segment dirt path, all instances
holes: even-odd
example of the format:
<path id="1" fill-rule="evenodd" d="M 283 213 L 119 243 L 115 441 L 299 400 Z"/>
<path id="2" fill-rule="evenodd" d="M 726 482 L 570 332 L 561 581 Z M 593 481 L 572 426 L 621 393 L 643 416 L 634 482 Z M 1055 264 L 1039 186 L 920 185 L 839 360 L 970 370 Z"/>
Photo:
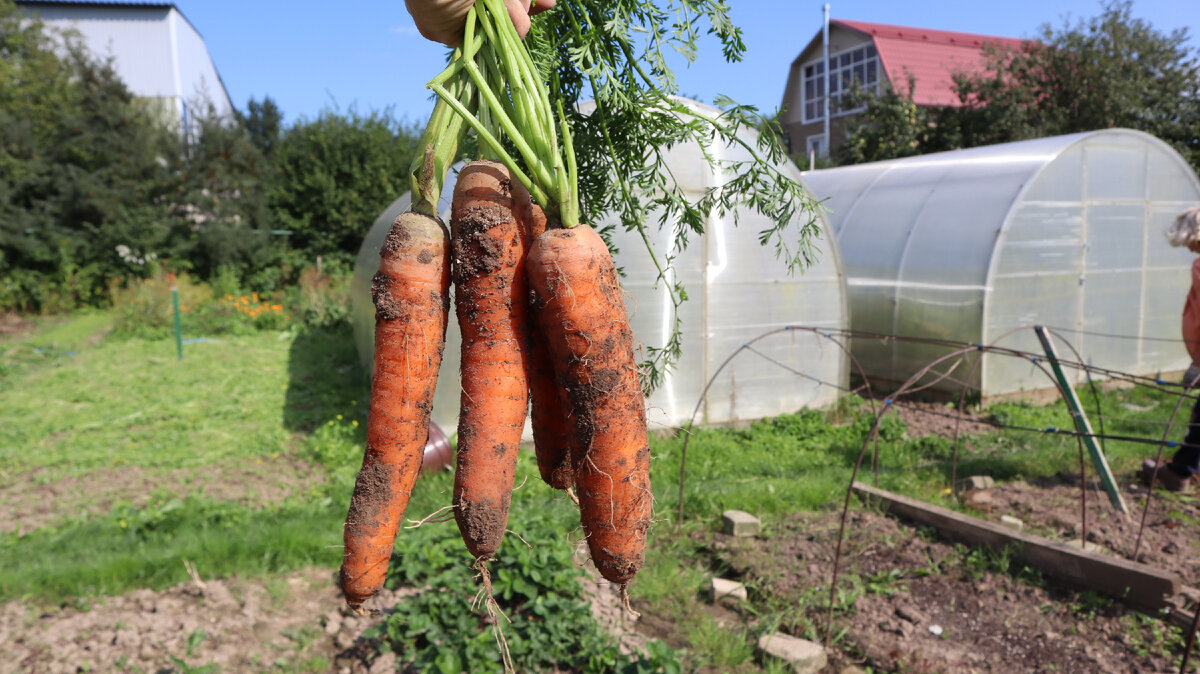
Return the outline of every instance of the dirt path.
<path id="1" fill-rule="evenodd" d="M 138 507 L 148 502 L 153 491 L 165 489 L 182 498 L 201 495 L 217 500 L 258 505 L 278 502 L 291 495 L 305 492 L 324 481 L 323 470 L 308 462 L 284 455 L 276 457 L 264 457 L 256 462 L 235 466 L 210 465 L 184 469 L 164 470 L 131 466 L 97 470 L 83 475 L 69 476 L 49 480 L 39 476 L 39 471 L 19 475 L 0 485 L 0 511 L 6 515 L 0 522 L 0 534 L 11 532 L 26 533 L 68 517 L 109 512 L 116 502 L 127 501 Z"/>

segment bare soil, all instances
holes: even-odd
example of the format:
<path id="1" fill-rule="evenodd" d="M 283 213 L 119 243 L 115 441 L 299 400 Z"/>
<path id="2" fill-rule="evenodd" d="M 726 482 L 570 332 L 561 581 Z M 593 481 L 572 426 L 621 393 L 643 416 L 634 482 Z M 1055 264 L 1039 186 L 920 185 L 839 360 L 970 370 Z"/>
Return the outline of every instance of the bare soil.
<path id="1" fill-rule="evenodd" d="M 0 534 L 16 531 L 23 533 L 69 518 L 87 514 L 107 513 L 118 502 L 131 502 L 136 506 L 148 502 L 154 490 L 165 489 L 181 498 L 202 495 L 218 500 L 250 504 L 275 503 L 293 494 L 302 493 L 324 480 L 323 472 L 312 464 L 282 455 L 276 458 L 265 457 L 259 462 L 228 466 L 204 466 L 184 469 L 160 470 L 130 466 L 99 470 L 77 476 L 68 476 L 51 480 L 39 477 L 40 471 L 23 474 L 0 486 L 0 511 L 6 515 L 0 519 Z"/>
<path id="2" fill-rule="evenodd" d="M 1149 615 L 1097 594 L 1064 586 L 1014 564 L 1006 569 L 991 556 L 939 539 L 933 534 L 874 511 L 851 511 L 841 558 L 839 592 L 852 598 L 836 612 L 834 633 L 843 633 L 831 657 L 831 672 L 849 665 L 901 672 L 1177 672 L 1183 649 L 1179 629 L 1170 627 L 1165 614 Z M 964 495 L 969 513 L 997 523 L 1004 514 L 1021 520 L 1024 531 L 1059 541 L 1087 540 L 1089 550 L 1145 563 L 1179 575 L 1185 587 L 1200 585 L 1200 498 L 1156 490 L 1146 511 L 1147 491 L 1133 475 L 1117 475 L 1131 516 L 1121 516 L 1095 481 L 1083 492 L 1077 475 L 1061 474 L 1033 481 L 1004 484 Z M 747 583 L 757 607 L 772 606 L 786 615 L 790 607 L 808 606 L 803 616 L 785 620 L 780 629 L 799 635 L 825 634 L 830 584 L 841 512 L 832 506 L 828 512 L 799 514 L 764 524 L 768 535 L 747 539 L 708 533 L 700 535 L 711 565 L 725 577 Z M 718 621 L 730 622 L 727 608 L 708 607 Z M 754 628 L 760 619 L 744 611 L 740 623 Z M 670 627 L 659 626 L 656 635 L 672 641 Z"/>
<path id="3" fill-rule="evenodd" d="M 945 403 L 905 400 L 896 404 L 892 408 L 906 425 L 908 436 L 914 438 L 936 435 L 953 439 L 956 433 L 961 437 L 970 434 L 994 431 L 993 427 L 986 423 L 987 415 L 970 408 L 958 412 Z"/>
<path id="4" fill-rule="evenodd" d="M 31 335 L 38 326 L 38 322 L 31 318 L 17 313 L 5 312 L 0 312 L 0 342 L 25 338 Z"/>
<path id="5" fill-rule="evenodd" d="M 355 644 L 365 630 L 386 618 L 385 613 L 364 617 L 348 612 L 334 582 L 333 570 L 309 569 L 268 581 L 232 579 L 188 582 L 161 592 L 139 590 L 122 596 L 97 599 L 90 605 L 43 610 L 18 601 L 0 605 L 0 641 L 7 652 L 0 660 L 0 673 L 16 672 L 45 673 L 88 671 L 174 671 L 211 664 L 226 672 L 266 671 L 274 665 L 306 666 L 312 671 L 368 672 Z M 384 590 L 363 605 L 378 612 L 388 609 L 414 589 Z"/>
<path id="6" fill-rule="evenodd" d="M 281 666 L 286 670 L 371 674 L 398 671 L 395 654 L 378 654 L 362 634 L 383 622 L 398 602 L 419 591 L 412 588 L 384 589 L 362 606 L 373 614 L 364 617 L 348 610 L 337 587 L 334 569 L 309 569 L 273 579 L 244 579 L 202 580 L 202 569 L 193 581 L 158 592 L 146 590 L 49 609 L 17 601 L 0 605 L 0 644 L 4 644 L 4 656 L 0 658 L 0 674 L 20 672 L 33 674 L 86 671 L 129 671 L 176 672 L 212 664 L 224 672 L 258 672 Z M 621 651 L 628 653 L 645 643 L 619 599 L 618 591 L 587 565 L 592 578 L 583 583 L 598 622 L 619 636 Z"/>
<path id="7" fill-rule="evenodd" d="M 888 671 L 921 672 L 1153 672 L 1178 670 L 1179 649 L 1163 638 L 1167 624 L 1123 605 L 1032 578 L 1017 578 L 970 559 L 971 551 L 933 538 L 901 522 L 873 512 L 853 512 L 843 553 L 839 589 L 854 596 L 851 607 L 842 607 L 835 619 L 835 632 L 846 631 L 831 659 L 835 665 L 871 666 Z M 773 524 L 770 538 L 738 539 L 716 534 L 708 545 L 717 562 L 728 569 L 727 575 L 753 587 L 757 600 L 779 606 L 810 605 L 806 616 L 783 630 L 803 633 L 805 627 L 815 627 L 823 637 L 827 621 L 825 615 L 840 513 L 799 514 Z"/>

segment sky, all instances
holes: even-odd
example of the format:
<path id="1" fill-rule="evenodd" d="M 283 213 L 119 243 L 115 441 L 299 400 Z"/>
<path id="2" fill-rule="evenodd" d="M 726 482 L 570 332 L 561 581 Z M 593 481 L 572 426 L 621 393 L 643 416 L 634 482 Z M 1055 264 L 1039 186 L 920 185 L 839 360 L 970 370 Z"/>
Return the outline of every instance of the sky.
<path id="1" fill-rule="evenodd" d="M 319 115 L 323 110 L 368 112 L 389 109 L 396 118 L 411 124 L 423 124 L 433 106 L 424 85 L 443 67 L 446 49 L 419 36 L 401 0 L 355 0 L 343 3 L 309 0 L 174 0 L 203 38 L 235 106 L 244 111 L 248 100 L 270 96 L 282 108 L 286 124 Z M 681 92 L 709 103 L 720 93 L 769 113 L 778 108 L 791 61 L 821 28 L 823 3 L 806 0 L 729 0 L 733 22 L 743 29 L 748 51 L 742 63 L 726 64 L 714 43 L 702 49 L 696 63 L 676 67 Z M 1099 15 L 1103 8 L 1099 0 L 1009 0 L 986 2 L 939 0 L 900 2 L 893 0 L 831 0 L 830 17 L 1019 38 L 1037 37 L 1043 24 L 1057 27 Z M 1134 0 L 1132 13 L 1162 32 L 1187 27 L 1192 50 L 1200 49 L 1200 0 Z"/>

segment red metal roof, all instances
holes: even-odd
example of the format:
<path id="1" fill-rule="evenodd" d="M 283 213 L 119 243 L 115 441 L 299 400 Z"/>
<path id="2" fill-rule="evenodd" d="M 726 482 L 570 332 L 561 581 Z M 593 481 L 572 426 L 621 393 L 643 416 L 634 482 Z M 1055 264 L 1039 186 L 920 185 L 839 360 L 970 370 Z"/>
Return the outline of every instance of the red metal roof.
<path id="1" fill-rule="evenodd" d="M 900 91 L 906 93 L 909 74 L 916 78 L 913 100 L 918 105 L 956 106 L 960 103 L 953 90 L 953 75 L 958 72 L 982 70 L 985 64 L 984 46 L 989 44 L 1019 49 L 1026 41 L 1020 39 L 837 19 L 830 22 L 869 35 L 873 38 L 883 68 L 892 84 Z"/>

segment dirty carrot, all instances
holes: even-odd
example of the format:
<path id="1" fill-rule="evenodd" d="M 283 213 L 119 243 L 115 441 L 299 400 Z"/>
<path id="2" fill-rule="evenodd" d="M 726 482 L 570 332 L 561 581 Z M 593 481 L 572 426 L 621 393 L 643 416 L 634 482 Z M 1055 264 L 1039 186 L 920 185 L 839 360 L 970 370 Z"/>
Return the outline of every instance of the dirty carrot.
<path id="1" fill-rule="evenodd" d="M 456 313 L 462 335 L 461 370 L 462 391 L 458 427 L 458 452 L 453 495 L 454 515 L 467 548 L 477 560 L 486 561 L 496 554 L 506 529 L 517 458 L 529 401 L 527 283 L 525 273 L 526 242 L 521 223 L 530 198 L 521 186 L 513 182 L 506 166 L 482 159 L 468 164 L 460 173 L 453 197 L 451 220 Z"/>
<path id="2" fill-rule="evenodd" d="M 546 338 L 559 378 L 567 393 L 578 434 L 572 460 L 582 523 L 594 564 L 605 578 L 624 587 L 642 566 L 652 507 L 648 444 L 644 398 L 634 358 L 633 335 L 629 325 L 616 270 L 605 243 L 592 228 L 582 225 L 573 228 L 548 230 L 534 241 L 526 261 L 535 322 Z"/>
<path id="3" fill-rule="evenodd" d="M 428 433 L 434 390 L 442 355 L 448 311 L 449 258 L 450 248 L 444 224 L 436 218 L 408 211 L 397 218 L 382 244 L 380 268 L 372 282 L 372 297 L 376 310 L 375 349 L 365 455 L 356 482 L 344 529 L 344 557 L 339 580 L 349 606 L 357 608 L 382 587 L 398 529 L 420 469 Z"/>
<path id="4" fill-rule="evenodd" d="M 544 336 L 535 324 L 531 324 L 529 344 L 531 420 L 534 449 L 541 478 L 552 488 L 563 490 L 572 488 L 574 481 L 570 457 L 576 431 L 565 390 L 558 381 L 550 351 Z M 546 230 L 546 216 L 541 207 L 533 204 L 527 224 L 527 239 L 530 243 Z"/>

